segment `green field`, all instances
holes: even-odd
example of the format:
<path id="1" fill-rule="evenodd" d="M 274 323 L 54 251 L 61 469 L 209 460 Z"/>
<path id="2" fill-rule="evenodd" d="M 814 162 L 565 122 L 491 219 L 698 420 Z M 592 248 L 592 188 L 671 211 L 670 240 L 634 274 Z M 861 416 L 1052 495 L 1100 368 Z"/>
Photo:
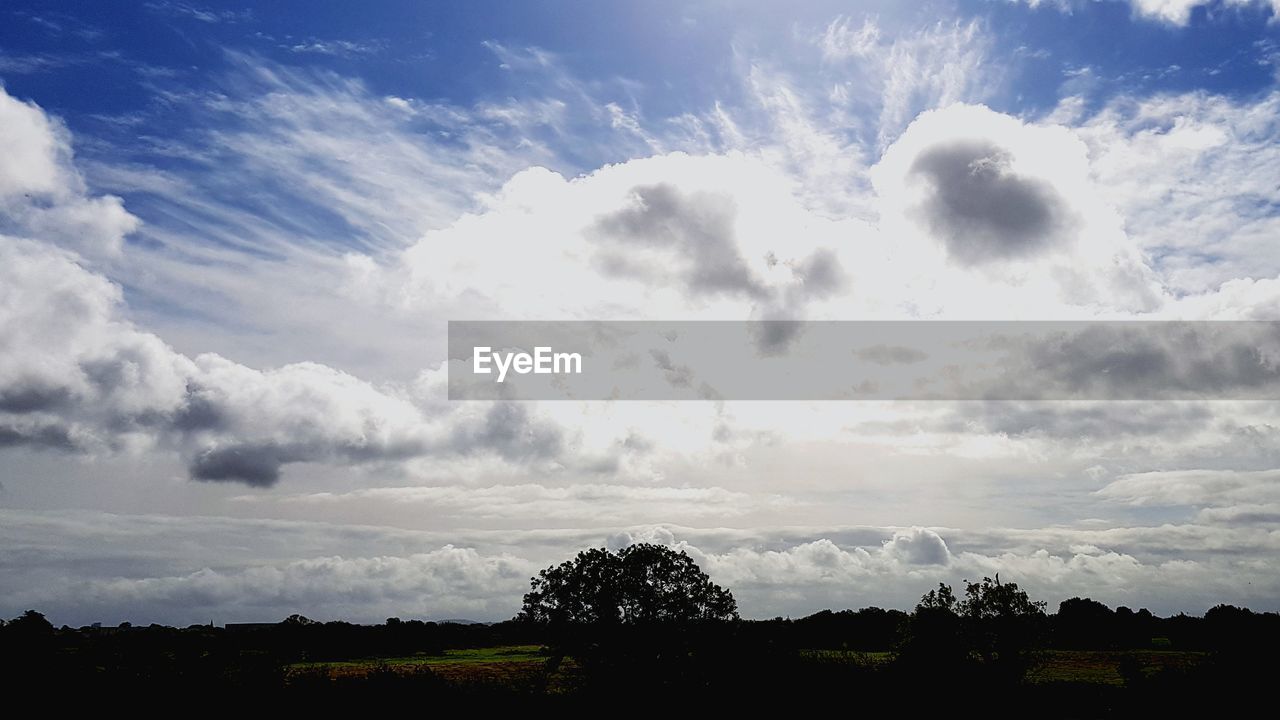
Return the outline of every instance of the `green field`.
<path id="1" fill-rule="evenodd" d="M 1124 684 L 1124 679 L 1119 670 L 1121 663 L 1130 659 L 1144 675 L 1150 676 L 1169 669 L 1183 669 L 1192 667 L 1205 659 L 1205 653 L 1184 651 L 1160 650 L 1132 650 L 1128 651 L 1047 651 L 1040 666 L 1029 672 L 1029 679 L 1034 682 L 1079 682 L 1118 685 Z"/>
<path id="2" fill-rule="evenodd" d="M 398 657 L 365 658 L 340 661 L 308 662 L 293 663 L 286 670 L 292 676 L 320 674 L 335 678 L 363 676 L 376 671 L 412 672 L 423 667 L 450 681 L 524 682 L 535 676 L 543 669 L 548 658 L 540 645 L 516 645 L 449 650 L 439 654 L 422 654 Z M 1189 668 L 1205 659 L 1204 653 L 1166 650 L 1110 651 L 1072 651 L 1057 650 L 1045 652 L 1039 664 L 1027 676 L 1034 683 L 1071 682 L 1121 686 L 1124 682 L 1120 669 L 1122 663 L 1129 662 L 1147 676 L 1169 669 Z M 886 664 L 892 660 L 892 653 L 881 651 L 808 650 L 801 653 L 804 658 L 816 662 L 854 663 L 871 666 Z M 568 670 L 573 667 L 570 661 L 561 669 Z"/>
<path id="3" fill-rule="evenodd" d="M 800 653 L 806 659 L 825 662 L 847 662 L 871 665 L 887 663 L 892 659 L 892 653 L 887 651 L 822 650 L 805 650 Z"/>
<path id="4" fill-rule="evenodd" d="M 458 683 L 487 683 L 512 686 L 525 685 L 535 680 L 545 667 L 547 658 L 540 645 L 514 645 L 492 647 L 447 650 L 440 654 L 419 654 L 407 656 L 363 658 L 340 661 L 299 662 L 286 666 L 286 677 L 297 679 L 319 675 L 334 679 L 365 677 L 376 672 L 391 672 L 409 674 L 426 670 L 448 681 Z"/>
<path id="5" fill-rule="evenodd" d="M 546 659 L 541 646 L 535 645 L 517 645 L 482 648 L 474 648 L 447 650 L 438 655 L 420 654 L 408 656 L 379 658 L 367 658 L 339 661 L 299 662 L 289 665 L 287 670 L 301 670 L 359 668 L 370 669 L 381 666 L 442 666 L 542 661 Z"/>

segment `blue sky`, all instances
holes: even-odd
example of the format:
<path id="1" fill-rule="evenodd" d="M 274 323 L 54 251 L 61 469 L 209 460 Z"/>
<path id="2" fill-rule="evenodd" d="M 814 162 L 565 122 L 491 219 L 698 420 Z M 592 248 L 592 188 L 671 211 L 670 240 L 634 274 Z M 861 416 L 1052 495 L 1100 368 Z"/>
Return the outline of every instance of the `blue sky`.
<path id="1" fill-rule="evenodd" d="M 21 550 L 0 563 L 0 616 L 37 606 L 58 622 L 270 620 L 300 611 L 317 618 L 510 617 L 534 571 L 587 546 L 650 540 L 685 549 L 737 595 L 745 614 L 764 617 L 853 604 L 906 607 L 936 583 L 1000 572 L 1052 603 L 1077 594 L 1162 612 L 1200 611 L 1220 601 L 1276 610 L 1280 413 L 1271 403 L 448 403 L 444 324 L 450 319 L 1280 319 L 1280 28 L 1274 0 L 967 0 L 962 2 L 666 3 L 6 3 L 0 20 L 0 544 Z M 1032 242 L 1009 217 L 1038 217 Z"/>
<path id="2" fill-rule="evenodd" d="M 139 80 L 137 66 L 215 72 L 226 67 L 224 48 L 239 48 L 275 60 L 358 74 L 380 92 L 466 103 L 515 90 L 483 43 L 540 47 L 558 52 L 576 76 L 601 78 L 628 77 L 650 89 L 643 97 L 660 113 L 693 109 L 705 102 L 707 89 L 728 85 L 732 46 L 784 49 L 793 43 L 796 28 L 823 26 L 838 14 L 870 15 L 900 27 L 957 17 L 983 19 L 996 34 L 1003 53 L 1026 47 L 1049 55 L 1021 70 L 1020 94 L 1057 85 L 1062 70 L 1089 65 L 1110 78 L 1180 65 L 1186 72 L 1124 89 L 1177 90 L 1198 87 L 1229 93 L 1255 93 L 1272 82 L 1256 43 L 1276 36 L 1267 23 L 1272 11 L 1261 4 L 1211 11 L 1212 4 L 1197 6 L 1185 27 L 1137 16 L 1125 2 L 1079 2 L 1067 14 L 1047 3 L 1033 9 L 1020 3 L 981 1 L 956 3 L 814 3 L 784 10 L 767 3 L 443 3 L 381 2 L 360 11 L 343 2 L 274 3 L 248 10 L 233 4 L 140 3 L 109 8 L 75 3 L 10 4 L 1 37 L 10 60 L 33 55 L 69 63 L 117 52 L 121 61 L 88 63 L 75 72 L 43 73 L 39 81 L 11 70 L 6 83 L 17 91 L 38 89 L 48 105 L 66 114 L 136 111 L 145 108 L 151 95 Z"/>
<path id="3" fill-rule="evenodd" d="M 105 134 L 101 117 L 149 113 L 173 122 L 158 105 L 157 90 L 212 91 L 233 69 L 228 50 L 291 66 L 326 70 L 361 79 L 374 93 L 468 105 L 487 100 L 534 95 L 540 88 L 527 77 L 506 70 L 488 44 L 552 51 L 568 73 L 584 82 L 601 83 L 603 98 L 637 106 L 655 120 L 738 99 L 735 56 L 761 55 L 800 70 L 813 69 L 800 36 L 821 28 L 838 15 L 874 17 L 888 32 L 956 19 L 980 19 L 993 39 L 992 62 L 1005 66 L 1011 77 L 989 103 L 1005 113 L 1036 115 L 1054 107 L 1068 79 L 1085 68 L 1090 71 L 1089 101 L 1098 105 L 1115 95 L 1203 90 L 1233 97 L 1252 96 L 1274 86 L 1277 31 L 1265 2 L 1225 8 L 1220 2 L 1197 5 L 1183 26 L 1138 15 L 1126 2 L 1076 2 L 1065 12 L 1048 1 L 1033 8 L 1018 2 L 980 0 L 955 3 L 809 3 L 784 9 L 770 3 L 464 3 L 380 2 L 359 10 L 344 2 L 273 3 L 248 9 L 235 4 L 158 2 L 105 6 L 65 3 L 9 4 L 0 34 L 7 88 L 14 95 L 35 99 L 68 122 L 77 134 Z M 114 152 L 131 151 L 126 138 L 112 138 Z"/>

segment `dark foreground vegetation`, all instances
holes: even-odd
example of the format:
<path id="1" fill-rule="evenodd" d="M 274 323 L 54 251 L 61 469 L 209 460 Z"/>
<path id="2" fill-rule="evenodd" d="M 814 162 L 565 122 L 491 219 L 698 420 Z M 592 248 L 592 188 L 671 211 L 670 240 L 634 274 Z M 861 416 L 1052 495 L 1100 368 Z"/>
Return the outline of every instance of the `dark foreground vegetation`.
<path id="1" fill-rule="evenodd" d="M 296 615 L 276 624 L 233 626 L 56 628 L 35 610 L 0 625 L 0 670 L 11 695 L 42 694 L 47 698 L 142 699 L 179 695 L 219 700 L 271 698 L 309 703 L 346 699 L 462 701 L 476 706 L 505 703 L 593 709 L 658 707 L 655 703 L 679 699 L 725 707 L 779 699 L 794 703 L 837 701 L 849 708 L 966 711 L 998 716 L 1074 717 L 1222 715 L 1257 701 L 1269 708 L 1280 637 L 1280 616 L 1220 604 L 1202 616 L 1161 617 L 1073 597 L 1051 613 L 1012 583 L 988 578 L 966 584 L 959 596 L 946 584 L 926 593 L 911 613 L 877 608 L 821 612 L 801 619 L 739 620 L 731 593 L 713 584 L 687 556 L 658 546 L 636 545 L 619 553 L 591 550 L 534 578 L 520 615 L 509 621 L 489 625 L 390 620 L 376 626 L 315 622 Z"/>

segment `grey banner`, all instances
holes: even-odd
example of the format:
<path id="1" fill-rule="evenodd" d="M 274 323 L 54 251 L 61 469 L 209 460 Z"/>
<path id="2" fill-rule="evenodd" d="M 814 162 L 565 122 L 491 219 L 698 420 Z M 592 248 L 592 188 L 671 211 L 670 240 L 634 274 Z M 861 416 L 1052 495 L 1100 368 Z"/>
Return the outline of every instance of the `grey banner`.
<path id="1" fill-rule="evenodd" d="M 1280 400 L 1280 321 L 973 321 L 721 321 L 450 321 L 448 331 L 448 393 L 451 400 Z"/>

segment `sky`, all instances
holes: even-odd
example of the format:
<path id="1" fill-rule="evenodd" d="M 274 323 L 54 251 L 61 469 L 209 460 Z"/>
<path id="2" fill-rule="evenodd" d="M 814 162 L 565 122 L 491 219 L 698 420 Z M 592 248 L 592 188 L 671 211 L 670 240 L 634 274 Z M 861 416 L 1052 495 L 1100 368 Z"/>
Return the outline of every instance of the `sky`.
<path id="1" fill-rule="evenodd" d="M 56 624 L 276 621 L 298 611 L 317 620 L 511 618 L 536 571 L 586 548 L 655 541 L 687 552 L 754 617 L 801 616 L 829 607 L 911 607 L 930 587 L 999 573 L 1052 605 L 1075 595 L 1170 615 L 1227 603 L 1280 611 L 1280 406 L 1264 401 L 464 402 L 447 399 L 446 325 L 449 320 L 1280 320 L 1280 0 L 959 0 L 955 2 L 371 2 L 186 3 L 4 3 L 0 22 L 0 617 L 38 608 Z"/>

